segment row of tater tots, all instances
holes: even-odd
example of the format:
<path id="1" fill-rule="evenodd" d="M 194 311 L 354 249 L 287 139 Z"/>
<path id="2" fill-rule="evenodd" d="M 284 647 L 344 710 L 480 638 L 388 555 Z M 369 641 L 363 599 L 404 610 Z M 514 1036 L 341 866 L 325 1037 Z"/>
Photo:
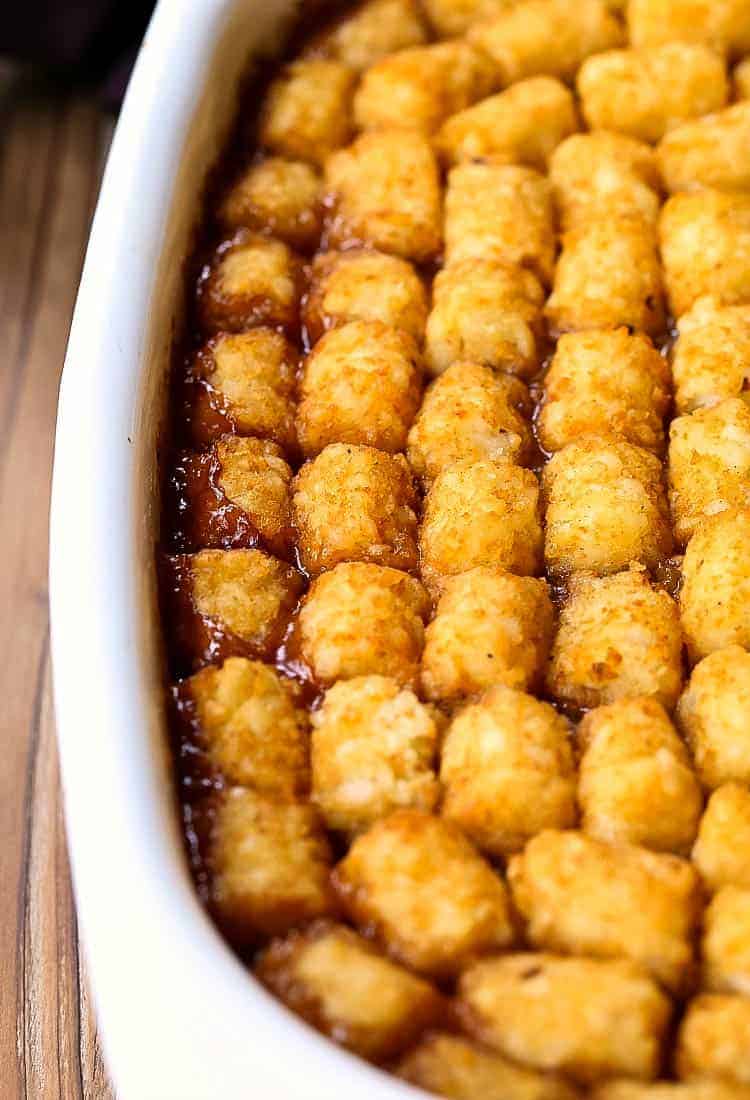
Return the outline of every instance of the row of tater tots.
<path id="1" fill-rule="evenodd" d="M 182 681 L 173 689 L 182 732 L 214 785 L 195 811 L 212 912 L 240 950 L 258 949 L 257 975 L 298 1013 L 352 1050 L 446 1096 L 510 1100 L 570 1100 L 593 1083 L 597 1100 L 670 1100 L 649 1082 L 663 1071 L 678 999 L 693 995 L 679 1024 L 673 1065 L 688 1100 L 733 1100 L 750 1081 L 750 483 L 750 105 L 750 57 L 750 13 L 745 0 L 629 0 L 625 26 L 617 0 L 371 0 L 317 38 L 270 86 L 259 115 L 263 153 L 232 185 L 214 212 L 224 238 L 198 279 L 197 318 L 204 343 L 182 380 L 184 431 L 191 450 L 176 463 L 172 643 Z M 679 599 L 662 584 L 684 551 Z M 677 340 L 666 355 L 670 315 Z"/>

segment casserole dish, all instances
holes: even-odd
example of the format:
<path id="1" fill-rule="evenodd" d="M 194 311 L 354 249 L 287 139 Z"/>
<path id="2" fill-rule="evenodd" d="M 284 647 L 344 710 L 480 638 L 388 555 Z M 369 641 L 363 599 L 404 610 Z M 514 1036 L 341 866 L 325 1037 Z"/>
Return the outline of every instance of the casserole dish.
<path id="1" fill-rule="evenodd" d="M 179 833 L 164 728 L 160 642 L 155 593 L 154 552 L 158 514 L 157 442 L 164 411 L 171 339 L 183 294 L 183 265 L 199 210 L 203 180 L 228 130 L 249 56 L 272 47 L 293 10 L 289 1 L 250 3 L 244 0 L 164 0 L 157 7 L 134 72 L 112 146 L 93 226 L 72 328 L 60 396 L 51 522 L 51 605 L 57 723 L 68 834 L 78 914 L 107 1065 L 119 1100 L 200 1100 L 254 1096 L 266 1100 L 330 1098 L 345 1075 L 350 1097 L 389 1100 L 418 1093 L 341 1051 L 301 1023 L 254 981 L 220 938 L 193 891 Z"/>
<path id="2" fill-rule="evenodd" d="M 748 720 L 750 412 L 742 398 L 750 336 L 749 102 L 730 103 L 727 64 L 750 44 L 750 15 L 728 10 L 723 47 L 708 16 L 695 28 L 706 42 L 682 41 L 686 0 L 667 0 L 672 15 L 650 46 L 636 3 L 622 17 L 616 0 L 522 0 L 454 38 L 443 17 L 460 14 L 467 0 L 368 0 L 325 21 L 318 6 L 298 6 L 311 33 L 275 65 L 294 4 L 254 13 L 220 4 L 199 11 L 197 31 L 161 7 L 133 83 L 97 218 L 65 385 L 54 520 L 53 593 L 65 770 L 79 888 L 119 1084 L 137 1067 L 136 1095 L 245 1095 L 247 1081 L 264 1096 L 328 1095 L 339 1066 L 233 979 L 248 969 L 282 1002 L 335 1042 L 422 1088 L 460 1100 L 571 1100 L 593 1086 L 596 1100 L 651 1100 L 667 1091 L 691 1100 L 724 1100 L 749 1081 L 750 872 L 740 849 L 725 867 L 726 807 L 750 829 Z M 173 770 L 196 892 L 244 964 L 239 973 L 211 938 L 162 835 L 173 837 L 157 669 L 166 672 Z M 219 155 L 249 49 L 271 81 L 262 90 L 254 76 L 224 154 Z M 152 558 L 158 558 L 165 653 L 156 641 Z M 304 1082 L 284 1050 L 296 1038 L 306 1060 Z M 354 1095 L 387 1095 L 350 1070 Z M 640 72 L 645 102 L 631 106 L 628 90 Z M 97 734 L 82 741 L 82 699 Z M 144 959 L 120 962 L 133 940 Z"/>

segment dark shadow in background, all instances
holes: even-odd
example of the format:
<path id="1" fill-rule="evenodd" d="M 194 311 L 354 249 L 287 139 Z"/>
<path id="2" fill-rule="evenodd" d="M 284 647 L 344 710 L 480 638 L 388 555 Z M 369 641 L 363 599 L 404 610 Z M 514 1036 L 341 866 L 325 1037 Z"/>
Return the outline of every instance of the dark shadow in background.
<path id="1" fill-rule="evenodd" d="M 119 108 L 138 48 L 153 8 L 153 0 L 19 0 L 7 6 L 0 20 L 0 55 L 32 67 L 36 75 L 42 76 L 60 86 L 61 91 L 82 90 L 99 95 L 104 108 L 115 111 Z"/>

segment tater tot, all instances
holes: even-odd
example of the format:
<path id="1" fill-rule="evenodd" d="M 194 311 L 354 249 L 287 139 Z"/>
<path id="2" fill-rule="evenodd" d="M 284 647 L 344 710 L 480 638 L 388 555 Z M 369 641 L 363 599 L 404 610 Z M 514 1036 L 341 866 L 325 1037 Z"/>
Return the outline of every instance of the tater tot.
<path id="1" fill-rule="evenodd" d="M 411 686 L 416 682 L 424 639 L 424 622 L 431 606 L 427 594 L 417 579 L 392 568 L 365 563 L 343 563 L 314 580 L 300 610 L 298 627 L 300 653 L 320 683 L 330 684 L 337 680 L 372 674 L 391 676 L 404 686 Z"/>
<path id="2" fill-rule="evenodd" d="M 750 195 L 705 190 L 694 193 L 682 193 L 671 197 L 662 208 L 659 231 L 665 282 L 673 314 L 679 318 L 704 295 L 712 296 L 716 305 L 733 305 L 750 301 Z"/>
<path id="3" fill-rule="evenodd" d="M 723 649 L 717 649 L 697 664 L 680 699 L 677 710 L 677 718 L 691 748 L 698 774 L 703 784 L 711 790 L 729 781 L 750 781 L 750 653 L 738 645 L 730 645 Z"/>
<path id="4" fill-rule="evenodd" d="M 733 84 L 735 99 L 742 100 L 750 99 L 750 57 L 745 57 L 742 61 L 737 64 L 733 72 Z"/>
<path id="5" fill-rule="evenodd" d="M 257 549 L 209 550 L 170 558 L 171 582 L 169 586 L 171 608 L 170 627 L 176 652 L 196 669 L 206 663 L 231 656 L 270 657 L 278 646 L 301 593 L 303 577 L 289 565 Z"/>
<path id="6" fill-rule="evenodd" d="M 740 397 L 746 401 L 750 400 L 750 305 L 720 307 L 711 298 L 701 298 L 678 320 L 679 337 L 673 350 L 672 364 L 677 412 L 684 413 L 705 406 L 716 404 L 725 398 Z"/>
<path id="7" fill-rule="evenodd" d="M 364 133 L 352 145 L 328 158 L 325 168 L 325 181 L 331 197 L 331 209 L 327 223 L 329 243 L 334 246 L 349 245 L 353 242 L 368 243 L 381 250 L 422 263 L 435 256 L 441 246 L 441 193 L 437 162 L 429 142 L 421 134 L 395 129 Z"/>
<path id="8" fill-rule="evenodd" d="M 576 780 L 569 723 L 548 704 L 511 688 L 495 686 L 476 703 L 466 707 L 455 717 L 443 741 L 440 776 L 444 791 L 441 813 L 456 824 L 480 849 L 501 858 L 521 849 L 529 837 L 546 828 L 565 828 L 576 824 Z"/>
<path id="9" fill-rule="evenodd" d="M 437 711 L 419 701 L 412 691 L 400 688 L 395 679 L 379 676 L 367 676 L 339 682 L 327 691 L 321 707 L 312 713 L 312 795 L 329 828 L 355 835 L 395 809 L 407 807 L 430 812 L 438 801 L 439 787 L 434 768 L 441 722 Z"/>
<path id="10" fill-rule="evenodd" d="M 715 52 L 700 44 L 669 43 L 647 48 L 614 50 L 589 58 L 579 69 L 577 82 L 584 118 L 590 128 L 612 130 L 646 141 L 657 141 L 677 125 L 725 106 L 728 95 L 728 84 L 723 60 Z"/>
<path id="11" fill-rule="evenodd" d="M 662 1081 L 646 1083 L 622 1079 L 606 1082 L 592 1091 L 592 1100 L 750 1100 L 750 1092 L 728 1082 L 715 1079 L 697 1080 L 689 1082 Z"/>
<path id="12" fill-rule="evenodd" d="M 518 163 L 544 170 L 550 155 L 559 142 L 579 128 L 573 98 L 569 90 L 555 78 L 542 76 L 523 81 L 456 114 L 446 121 L 436 135 L 435 145 L 442 158 L 449 163 L 490 157 L 494 163 Z"/>
<path id="13" fill-rule="evenodd" d="M 724 511 L 704 521 L 688 544 L 683 563 L 683 585 L 680 595 L 681 619 L 689 656 L 693 663 L 719 649 L 733 645 L 750 647 L 750 508 L 741 508 Z"/>
<path id="14" fill-rule="evenodd" d="M 750 505 L 750 407 L 741 398 L 729 398 L 719 403 L 673 420 L 670 427 L 669 468 L 670 501 L 676 538 L 679 542 L 686 543 L 703 520 L 731 508 Z"/>
<path id="15" fill-rule="evenodd" d="M 698 835 L 692 851 L 692 859 L 708 889 L 714 891 L 726 885 L 735 885 L 750 890 L 750 789 L 745 785 L 730 782 L 720 786 L 711 794 L 699 826 Z"/>
<path id="16" fill-rule="evenodd" d="M 673 992 L 682 990 L 692 975 L 693 957 L 692 936 L 699 920 L 701 900 L 698 875 L 687 860 L 628 844 L 609 845 L 580 832 L 547 830 L 529 841 L 523 853 L 512 857 L 508 865 L 508 878 L 516 907 L 526 921 L 526 936 L 535 947 L 600 957 L 624 957 L 640 964 Z"/>
<path id="17" fill-rule="evenodd" d="M 523 414 L 531 411 L 529 392 L 521 381 L 505 373 L 498 373 L 476 362 L 458 361 L 449 366 L 429 387 L 408 436 L 408 460 L 414 472 L 428 484 L 446 467 L 457 461 L 502 460 L 523 463 L 531 457 L 531 429 Z"/>
<path id="18" fill-rule="evenodd" d="M 649 145 L 621 134 L 601 130 L 593 133 L 572 135 L 557 146 L 550 159 L 549 176 L 560 219 L 562 230 L 568 230 L 594 220 L 615 216 L 640 217 L 652 226 L 656 224 L 660 202 L 660 182 L 655 152 Z"/>
<path id="19" fill-rule="evenodd" d="M 471 25 L 481 20 L 489 19 L 514 4 L 517 0 L 422 0 L 422 7 L 430 23 L 440 37 L 447 37 L 464 34 Z"/>
<path id="20" fill-rule="evenodd" d="M 582 828 L 588 834 L 604 841 L 636 844 L 659 851 L 688 854 L 695 837 L 702 808 L 702 795 L 686 749 L 660 703 L 647 697 L 636 697 L 595 709 L 586 715 L 577 732 L 582 751 L 578 795 L 582 813 Z"/>
<path id="21" fill-rule="evenodd" d="M 264 664 L 240 658 L 230 658 L 221 665 L 204 668 L 174 688 L 174 696 L 180 715 L 186 720 L 190 740 L 214 769 L 231 784 L 246 786 L 277 796 L 291 798 L 306 791 L 309 785 L 307 715 L 295 703 L 291 692 L 275 670 Z"/>
<path id="22" fill-rule="evenodd" d="M 539 508 L 539 485 L 533 472 L 504 462 L 479 461 L 475 462 L 463 460 L 443 469 L 428 492 L 420 535 L 420 545 L 422 574 L 428 586 L 438 585 L 440 578 L 454 575 L 480 565 L 495 565 L 521 575 L 533 575 L 540 570 L 542 537 Z"/>
<path id="23" fill-rule="evenodd" d="M 335 58 L 355 70 L 362 71 L 392 52 L 421 44 L 425 41 L 426 31 L 419 14 L 419 8 L 415 0 L 368 0 L 314 39 L 311 48 L 311 53 Z"/>
<path id="24" fill-rule="evenodd" d="M 335 60 L 303 59 L 290 63 L 271 85 L 261 108 L 260 142 L 273 153 L 322 165 L 330 154 L 348 141 L 352 128 L 351 103 L 356 75 L 347 65 Z"/>
<path id="25" fill-rule="evenodd" d="M 242 228 L 274 234 L 295 248 L 309 249 L 317 243 L 322 227 L 321 180 L 315 169 L 305 162 L 291 161 L 276 157 L 269 157 L 247 169 L 232 186 L 220 206 L 219 214 L 222 224 L 232 231 Z"/>
<path id="26" fill-rule="evenodd" d="M 450 41 L 398 51 L 383 58 L 365 72 L 354 100 L 355 125 L 360 129 L 404 128 L 430 134 L 448 117 L 493 92 L 499 83 L 496 67 L 487 55 L 462 38 Z"/>
<path id="27" fill-rule="evenodd" d="M 545 558 L 550 573 L 563 576 L 580 570 L 601 574 L 614 573 L 636 561 L 651 568 L 670 554 L 672 545 L 668 506 L 663 484 L 661 464 L 656 456 L 627 442 L 604 436 L 582 436 L 556 453 L 543 469 L 542 492 L 546 510 Z"/>
<path id="28" fill-rule="evenodd" d="M 408 430 L 420 402 L 421 362 L 417 346 L 407 333 L 390 328 L 379 321 L 353 321 L 329 332 L 320 340 L 305 361 L 297 421 L 297 428 L 301 447 L 306 456 L 314 456 L 330 443 L 363 444 L 393 453 L 405 449 Z"/>
<path id="29" fill-rule="evenodd" d="M 207 452 L 182 454 L 170 481 L 175 490 L 175 508 L 181 550 L 248 548 L 259 545 L 284 558 L 290 557 L 293 543 L 290 491 L 292 472 L 275 442 L 254 438 L 227 436 L 211 446 Z"/>
<path id="30" fill-rule="evenodd" d="M 539 441 L 548 452 L 558 451 L 585 434 L 612 435 L 660 455 L 664 448 L 663 419 L 669 406 L 670 372 L 667 364 L 645 335 L 620 329 L 563 334 L 558 341 L 552 361 L 544 379 L 544 397 L 537 423 Z"/>
<path id="31" fill-rule="evenodd" d="M 561 1100 L 576 1100 L 575 1089 L 560 1077 L 522 1067 L 483 1046 L 471 1042 L 464 1038 L 446 1033 L 434 1033 L 427 1036 L 401 1060 L 396 1071 L 399 1077 L 429 1092 L 455 1100 Z"/>
<path id="32" fill-rule="evenodd" d="M 722 190 L 746 190 L 750 188 L 750 101 L 735 104 L 713 115 L 679 126 L 663 138 L 658 149 L 659 167 L 667 190 L 671 192 L 690 190 L 697 187 L 707 187 Z"/>
<path id="33" fill-rule="evenodd" d="M 555 228 L 551 191 L 548 181 L 535 170 L 517 165 L 465 163 L 456 166 L 449 173 L 445 204 L 445 261 L 449 265 L 469 260 L 494 260 L 529 268 L 543 283 L 550 284 L 553 275 L 556 249 Z"/>
<path id="34" fill-rule="evenodd" d="M 553 628 L 553 612 L 545 581 L 536 578 L 515 576 L 497 567 L 481 566 L 446 579 L 443 583 L 435 617 L 427 628 L 422 667 L 422 685 L 427 698 L 451 703 L 473 695 L 496 683 L 528 690 L 539 685 L 551 643 Z"/>
<path id="35" fill-rule="evenodd" d="M 748 994 L 750 990 L 750 890 L 731 885 L 719 889 L 705 911 L 701 946 L 703 987 L 714 992 Z"/>
<path id="36" fill-rule="evenodd" d="M 498 66 L 504 85 L 540 74 L 571 79 L 583 60 L 590 55 L 622 44 L 624 37 L 622 27 L 600 0 L 579 0 L 573 7 L 565 0 L 520 0 L 486 22 L 477 23 L 468 32 L 469 39 L 488 53 Z"/>
<path id="37" fill-rule="evenodd" d="M 228 248 L 222 246 L 214 255 L 198 282 L 198 310 L 203 330 L 209 334 L 224 332 L 243 332 L 254 327 L 266 325 L 287 330 L 294 335 L 298 325 L 298 311 L 302 282 L 302 269 L 299 260 L 282 241 L 241 231 Z"/>
<path id="38" fill-rule="evenodd" d="M 547 678 L 548 691 L 559 701 L 580 708 L 594 707 L 630 696 L 649 695 L 669 709 L 673 707 L 679 695 L 682 677 L 681 656 L 682 641 L 677 606 L 668 594 L 652 587 L 643 571 L 632 569 L 609 577 L 578 576 L 572 579 L 570 598 L 562 611 Z"/>
<path id="39" fill-rule="evenodd" d="M 628 0 L 627 13 L 628 30 L 633 45 L 640 47 L 671 42 L 697 42 L 715 48 L 720 54 L 750 48 L 750 14 L 745 0 Z"/>
<path id="40" fill-rule="evenodd" d="M 299 356 L 295 348 L 280 334 L 268 328 L 260 327 L 241 334 L 222 334 L 210 341 L 199 351 L 189 372 L 186 389 L 186 419 L 195 443 L 202 446 L 229 432 L 271 440 L 288 450 L 296 447 L 295 408 L 296 376 Z"/>
<path id="41" fill-rule="evenodd" d="M 515 936 L 504 882 L 456 827 L 437 817 L 414 810 L 397 810 L 354 841 L 346 857 L 337 865 L 333 878 L 343 908 L 361 929 L 370 929 L 393 957 L 416 970 L 435 976 L 453 975 L 478 953 L 510 945 Z"/>
<path id="42" fill-rule="evenodd" d="M 324 1034 L 359 1055 L 378 1061 L 396 1056 L 416 1040 L 424 1029 L 441 1025 L 446 1017 L 446 1004 L 433 986 L 379 955 L 370 943 L 345 926 L 320 921 L 302 931 L 294 931 L 286 939 L 273 941 L 260 957 L 256 966 L 256 975 L 291 1009 Z"/>
<path id="43" fill-rule="evenodd" d="M 402 454 L 394 456 L 371 447 L 332 443 L 314 459 L 304 465 L 294 480 L 293 504 L 300 560 L 307 573 L 313 575 L 344 561 L 368 561 L 407 570 L 415 569 L 417 564 L 417 537 L 416 498 L 408 465 Z"/>
<path id="44" fill-rule="evenodd" d="M 641 218 L 616 216 L 583 224 L 563 235 L 561 253 L 556 267 L 553 292 L 547 302 L 545 312 L 552 330 L 558 332 L 616 327 L 624 325 L 653 336 L 663 331 L 666 321 L 662 275 L 653 231 Z"/>
<path id="45" fill-rule="evenodd" d="M 527 378 L 538 370 L 542 358 L 545 338 L 542 311 L 544 292 L 540 283 L 531 271 L 500 262 L 477 257 L 452 264 L 438 272 L 434 280 L 432 308 L 427 321 L 425 344 L 426 368 L 435 376 L 458 360 L 467 358 Z"/>
<path id="46" fill-rule="evenodd" d="M 479 960 L 462 974 L 459 985 L 459 1010 L 470 1033 L 512 1060 L 542 1070 L 558 1070 L 585 1084 L 619 1073 L 649 1079 L 658 1073 L 664 1037 L 671 1013 L 670 1001 L 642 968 L 628 961 L 560 957 L 549 954 L 526 953 Z"/>
<path id="47" fill-rule="evenodd" d="M 427 297 L 424 284 L 410 263 L 397 257 L 372 250 L 357 249 L 346 252 L 330 252 L 317 254 L 312 266 L 310 288 L 303 303 L 303 318 L 309 341 L 313 344 L 329 329 L 354 321 L 377 321 L 406 332 L 418 342 L 422 343 L 427 315 Z"/>
<path id="48" fill-rule="evenodd" d="M 239 946 L 253 946 L 263 937 L 282 933 L 299 923 L 325 915 L 331 911 L 333 901 L 329 884 L 331 852 L 316 810 L 308 804 L 280 799 L 277 794 L 266 794 L 235 785 L 218 793 L 206 846 L 206 863 L 209 873 L 209 903 L 224 932 Z"/>
<path id="49" fill-rule="evenodd" d="M 689 1002 L 677 1036 L 676 1068 L 678 1076 L 684 1079 L 716 1077 L 738 1084 L 750 1085 L 750 997 L 716 994 L 700 994 Z"/>

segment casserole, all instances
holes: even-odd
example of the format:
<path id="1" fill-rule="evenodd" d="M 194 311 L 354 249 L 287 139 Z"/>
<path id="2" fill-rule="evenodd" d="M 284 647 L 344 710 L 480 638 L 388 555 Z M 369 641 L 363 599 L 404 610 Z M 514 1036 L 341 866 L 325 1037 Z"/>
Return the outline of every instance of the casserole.
<path id="1" fill-rule="evenodd" d="M 56 713 L 68 835 L 79 920 L 106 1059 L 119 1100 L 200 1100 L 254 1096 L 266 1100 L 330 1098 L 345 1075 L 350 1097 L 389 1100 L 418 1093 L 341 1051 L 300 1022 L 254 981 L 220 938 L 193 891 L 179 833 L 163 717 L 162 661 L 155 596 L 154 555 L 158 514 L 157 442 L 163 417 L 172 332 L 178 322 L 183 289 L 183 264 L 198 215 L 203 180 L 228 130 L 250 50 L 261 52 L 274 43 L 292 10 L 290 2 L 249 3 L 245 0 L 164 0 L 157 7 L 136 66 L 112 146 L 93 226 L 72 328 L 60 396 L 52 501 L 50 582 Z"/>
<path id="2" fill-rule="evenodd" d="M 114 253 L 115 280 L 83 289 L 87 309 L 124 327 L 93 346 L 75 330 L 71 356 L 82 390 L 63 402 L 75 434 L 83 404 L 93 428 L 65 443 L 65 475 L 88 502 L 79 523 L 59 493 L 64 674 L 82 699 L 96 687 L 139 730 L 149 716 L 134 700 L 158 697 L 159 644 L 117 605 L 155 606 L 146 551 L 159 551 L 176 776 L 197 892 L 243 961 L 278 998 L 339 1044 L 442 1096 L 568 1100 L 573 1086 L 603 1082 L 597 1100 L 619 1095 L 620 1075 L 648 1081 L 674 1068 L 686 1097 L 697 1075 L 750 1081 L 748 966 L 732 948 L 750 933 L 750 897 L 741 860 L 703 914 L 704 825 L 704 790 L 750 778 L 750 747 L 736 755 L 728 728 L 750 705 L 741 677 L 748 657 L 750 411 L 740 398 L 716 402 L 710 351 L 727 324 L 748 341 L 749 197 L 739 192 L 750 103 L 728 105 L 727 61 L 710 41 L 637 47 L 638 9 L 615 16 L 602 0 L 524 0 L 452 41 L 434 41 L 437 10 L 466 0 L 371 0 L 316 33 L 241 109 L 228 160 L 216 160 L 244 47 L 264 48 L 266 37 L 230 9 L 204 71 L 210 85 L 192 114 L 163 120 L 183 154 L 174 165 L 149 112 L 125 164 L 115 158 L 94 278 Z M 122 739 L 124 760 L 80 753 L 73 777 L 94 766 L 107 800 L 77 846 L 97 875 L 110 851 L 93 845 L 117 787 L 145 763 L 166 790 L 165 754 Z M 165 867 L 150 854 L 167 821 L 126 799 L 126 822 L 114 818 L 116 867 L 134 831 L 163 907 Z M 241 1073 L 288 1095 L 319 1095 L 279 1065 L 284 1043 L 268 1018 L 268 1060 Z M 191 201 L 215 162 L 188 275 L 197 276 L 183 324 L 176 287 L 190 244 Z M 214 979 L 208 978 L 219 1037 L 190 1081 L 212 1096 L 227 1053 Z M 177 1014 L 155 998 L 160 1014 L 198 1035 L 191 955 Z M 666 427 L 673 365 L 678 392 L 698 370 L 698 406 Z M 158 918 L 127 909 L 114 922 L 118 939 L 149 937 Z M 160 440 L 169 333 L 176 333 L 171 430 Z M 135 510 L 135 547 L 110 519 L 113 499 Z M 644 110 L 632 111 L 622 93 L 637 71 L 648 76 Z M 132 448 L 120 467 L 101 409 L 108 409 Z M 173 936 L 158 957 L 159 994 L 172 987 Z M 150 684 L 122 655 L 152 655 Z M 87 650 L 111 654 L 111 617 L 120 651 L 93 668 Z M 155 452 L 167 496 L 158 528 Z M 746 25 L 732 17 L 732 51 L 744 49 Z M 671 1014 L 688 1000 L 670 1057 Z M 134 254 L 119 245 L 145 219 Z M 97 730 L 110 730 L 111 715 L 99 699 Z M 398 16 L 385 37 L 380 24 L 384 6 Z M 78 611 L 92 582 L 91 624 Z M 139 880 L 123 897 L 152 896 Z M 144 153 L 172 174 L 155 177 Z M 180 27 L 157 55 L 168 60 Z"/>

